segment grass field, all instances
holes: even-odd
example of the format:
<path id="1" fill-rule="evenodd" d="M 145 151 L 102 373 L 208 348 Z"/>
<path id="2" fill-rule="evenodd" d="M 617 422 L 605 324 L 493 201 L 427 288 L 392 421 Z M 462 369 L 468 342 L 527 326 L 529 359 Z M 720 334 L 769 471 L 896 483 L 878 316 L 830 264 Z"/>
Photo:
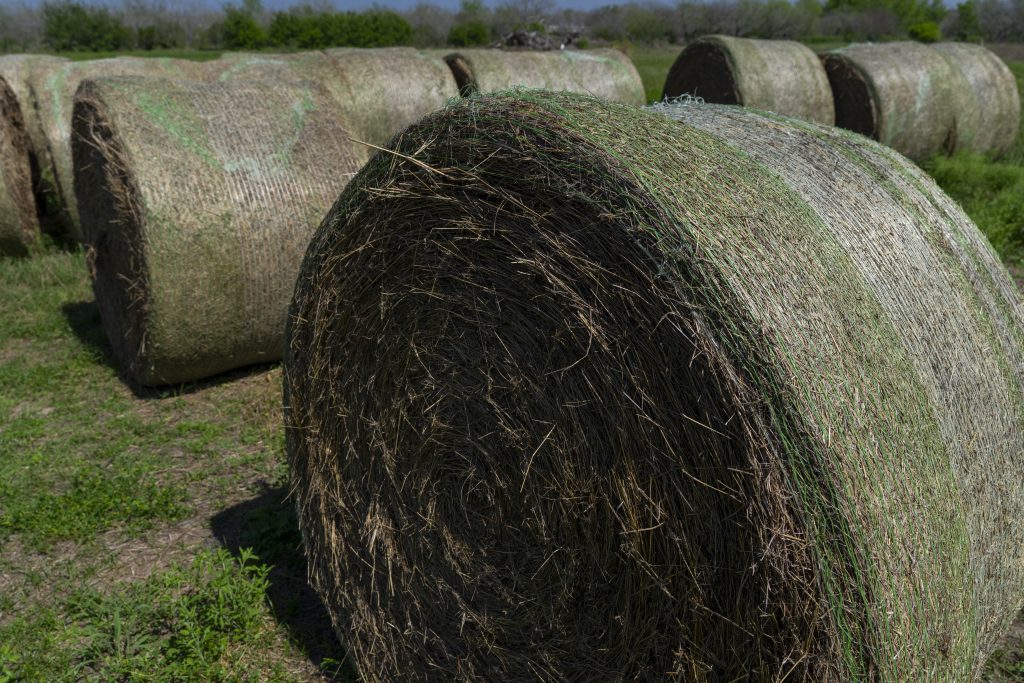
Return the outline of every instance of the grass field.
<path id="1" fill-rule="evenodd" d="M 321 604 L 306 583 L 300 537 L 287 493 L 280 408 L 281 368 L 266 366 L 167 391 L 132 393 L 117 376 L 89 286 L 83 254 L 52 250 L 32 260 L 0 260 L 0 481 L 0 683 L 19 681 L 353 680 Z M 933 161 L 928 167 L 966 207 L 1011 263 L 1021 264 L 1024 205 L 1024 146 L 1020 142 L 1012 153 L 998 162 L 974 156 Z M 990 663 L 994 680 L 1024 682 L 1024 629 L 1019 622 L 1014 635 Z M 677 49 L 633 48 L 631 53 L 654 100 Z M 1018 80 L 1024 76 L 1024 63 L 1015 63 Z"/>

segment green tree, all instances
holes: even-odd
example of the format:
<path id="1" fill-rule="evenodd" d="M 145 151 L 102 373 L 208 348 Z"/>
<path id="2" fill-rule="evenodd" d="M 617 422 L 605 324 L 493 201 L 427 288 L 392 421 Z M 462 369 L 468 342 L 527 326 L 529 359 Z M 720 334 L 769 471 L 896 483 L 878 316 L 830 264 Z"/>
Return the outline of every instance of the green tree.
<path id="1" fill-rule="evenodd" d="M 241 6 L 229 5 L 224 7 L 224 19 L 220 28 L 222 44 L 229 49 L 255 49 L 268 44 L 267 34 L 256 18 L 261 9 L 260 0 L 246 0 Z"/>
<path id="2" fill-rule="evenodd" d="M 486 45 L 490 40 L 490 30 L 487 24 L 479 20 L 472 20 L 454 24 L 448 33 L 448 43 L 453 46 L 458 47 L 469 47 Z"/>
<path id="3" fill-rule="evenodd" d="M 60 2 L 45 2 L 42 7 L 43 41 L 48 48 L 58 51 L 115 51 L 132 47 L 134 36 L 132 31 L 119 18 L 103 7 L 92 7 L 73 0 L 64 0 Z"/>

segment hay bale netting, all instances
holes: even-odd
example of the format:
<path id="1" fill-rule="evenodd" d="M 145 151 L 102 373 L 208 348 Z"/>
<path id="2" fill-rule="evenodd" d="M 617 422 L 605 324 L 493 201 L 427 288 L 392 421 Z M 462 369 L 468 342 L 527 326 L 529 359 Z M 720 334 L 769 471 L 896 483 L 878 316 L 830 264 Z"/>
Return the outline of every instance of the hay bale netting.
<path id="1" fill-rule="evenodd" d="M 98 307 L 116 358 L 127 375 L 143 385 L 176 383 L 200 378 L 240 366 L 277 359 L 281 355 L 285 315 L 302 255 L 315 227 L 366 156 L 350 142 L 348 130 L 327 93 L 314 84 L 246 81 L 215 83 L 124 78 L 84 81 L 74 103 L 75 190 L 81 201 L 83 226 Z"/>
<path id="2" fill-rule="evenodd" d="M 832 92 L 820 59 L 809 47 L 794 41 L 748 39 L 714 35 L 701 38 L 685 47 L 672 66 L 665 81 L 664 97 L 670 98 L 688 94 L 713 103 L 741 105 L 769 111 L 827 125 L 834 125 L 835 115 Z"/>
<path id="3" fill-rule="evenodd" d="M 374 157 L 346 190 L 313 238 L 298 280 L 286 334 L 285 411 L 292 482 L 312 578 L 364 680 L 655 680 L 671 674 L 683 680 L 971 680 L 1022 603 L 1022 489 L 1022 330 L 1024 303 L 990 246 L 957 206 L 922 173 L 893 151 L 842 131 L 730 107 L 690 106 L 666 115 L 568 94 L 519 93 L 468 99 L 403 132 L 393 154 Z"/>
<path id="4" fill-rule="evenodd" d="M 959 105 L 955 114 L 955 149 L 981 153 L 1006 151 L 1013 145 L 1017 137 L 1021 113 L 1020 100 L 1015 77 L 1003 61 L 995 54 L 981 45 L 962 43 L 939 43 L 931 46 L 945 58 L 951 67 L 963 80 L 962 91 L 955 101 Z"/>
<path id="5" fill-rule="evenodd" d="M 4 77 L 0 75 L 0 255 L 25 255 L 38 240 L 39 226 L 33 192 L 30 153 L 31 144 L 16 96 Z"/>
<path id="6" fill-rule="evenodd" d="M 292 55 L 274 55 L 231 53 L 207 65 L 207 78 L 225 81 L 242 79 L 295 78 L 321 83 L 335 101 L 357 139 L 378 146 L 385 145 L 395 134 L 458 95 L 453 76 L 443 60 L 411 48 L 383 48 L 379 49 L 334 49 L 323 52 L 309 52 Z"/>
<path id="7" fill-rule="evenodd" d="M 87 78 L 99 78 L 107 76 L 145 76 L 182 79 L 201 78 L 203 66 L 199 63 L 176 59 L 119 57 L 110 59 L 67 63 L 32 81 L 32 89 L 46 143 L 45 159 L 41 163 L 51 171 L 62 206 L 64 227 L 71 239 L 78 241 L 82 239 L 78 207 L 73 188 L 72 154 L 70 145 L 72 104 L 75 93 L 80 83 Z"/>
<path id="8" fill-rule="evenodd" d="M 958 79 L 944 58 L 931 47 L 915 42 L 894 42 L 881 44 L 855 44 L 821 56 L 834 94 L 836 125 L 875 139 L 916 161 L 920 161 L 940 153 L 948 153 L 955 143 L 955 117 Z"/>
<path id="9" fill-rule="evenodd" d="M 65 59 L 46 55 L 19 54 L 0 56 L 0 76 L 7 80 L 16 97 L 26 129 L 30 137 L 33 149 L 37 155 L 42 156 L 46 147 L 45 139 L 37 112 L 31 85 L 34 80 L 45 79 L 49 73 L 59 68 L 69 61 Z"/>
<path id="10" fill-rule="evenodd" d="M 521 87 L 585 93 L 610 101 L 642 106 L 646 100 L 643 84 L 635 67 L 626 55 L 613 49 L 540 51 L 473 49 L 450 53 L 445 58 L 454 75 L 460 92 L 465 96 L 475 92 L 490 93 Z"/>

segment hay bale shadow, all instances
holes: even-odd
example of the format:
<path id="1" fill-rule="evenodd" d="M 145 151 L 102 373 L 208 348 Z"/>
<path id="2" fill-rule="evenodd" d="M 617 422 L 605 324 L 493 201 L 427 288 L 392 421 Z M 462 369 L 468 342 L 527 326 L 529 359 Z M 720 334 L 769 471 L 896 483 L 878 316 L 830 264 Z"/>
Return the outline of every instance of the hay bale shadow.
<path id="1" fill-rule="evenodd" d="M 78 340 L 91 351 L 98 362 L 116 371 L 120 379 L 138 399 L 160 399 L 187 395 L 263 372 L 276 365 L 276 361 L 236 369 L 197 381 L 176 385 L 157 387 L 144 387 L 131 380 L 118 365 L 100 318 L 100 313 L 95 300 L 66 303 L 62 307 L 62 312 L 69 327 Z"/>
<path id="2" fill-rule="evenodd" d="M 211 520 L 211 528 L 216 539 L 233 554 L 239 556 L 241 548 L 251 548 L 263 563 L 270 565 L 268 596 L 273 616 L 287 630 L 289 637 L 325 675 L 330 681 L 355 682 L 359 679 L 347 661 L 345 652 L 335 635 L 329 616 L 320 598 L 307 581 L 307 565 L 302 546 L 302 541 L 292 501 L 288 500 L 286 487 L 267 488 L 259 496 L 217 513 Z"/>

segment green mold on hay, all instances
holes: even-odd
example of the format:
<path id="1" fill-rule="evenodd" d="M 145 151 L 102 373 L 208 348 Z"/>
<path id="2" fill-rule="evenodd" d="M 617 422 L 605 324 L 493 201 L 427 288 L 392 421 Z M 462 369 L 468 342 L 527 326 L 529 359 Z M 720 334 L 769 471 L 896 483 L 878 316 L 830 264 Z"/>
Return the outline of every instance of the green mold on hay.
<path id="1" fill-rule="evenodd" d="M 835 114 L 832 94 L 824 68 L 815 53 L 806 46 L 793 41 L 761 40 L 716 35 L 703 37 L 686 46 L 672 66 L 666 78 L 663 97 L 672 98 L 687 94 L 712 103 L 741 105 L 827 125 L 834 125 Z"/>
<path id="2" fill-rule="evenodd" d="M 278 359 L 282 351 L 283 322 L 295 275 L 310 234 L 343 187 L 365 159 L 365 152 L 351 144 L 346 126 L 324 90 L 310 84 L 285 81 L 207 83 L 126 77 L 87 80 L 76 95 L 74 121 L 75 190 L 82 199 L 83 227 L 98 306 L 116 358 L 128 379 L 140 385 L 172 384 L 198 379 L 240 366 Z"/>
<path id="3" fill-rule="evenodd" d="M 424 120 L 395 139 L 395 155 L 377 155 L 353 180 L 314 236 L 297 281 L 286 336 L 285 401 L 289 462 L 312 577 L 363 680 L 451 679 L 645 680 L 974 680 L 1021 605 L 1024 498 L 1023 300 L 982 235 L 931 181 L 895 152 L 843 131 L 733 107 L 680 105 L 641 110 L 577 95 L 525 91 L 473 97 Z"/>
<path id="4" fill-rule="evenodd" d="M 67 236 L 76 241 L 82 239 L 77 201 L 74 192 L 73 163 L 71 148 L 71 130 L 72 104 L 75 93 L 83 80 L 108 76 L 142 76 L 189 79 L 199 76 L 201 67 L 198 63 L 165 58 L 154 59 L 129 57 L 64 63 L 31 84 L 46 144 L 46 153 L 42 163 L 51 169 L 63 210 L 63 220 Z"/>

